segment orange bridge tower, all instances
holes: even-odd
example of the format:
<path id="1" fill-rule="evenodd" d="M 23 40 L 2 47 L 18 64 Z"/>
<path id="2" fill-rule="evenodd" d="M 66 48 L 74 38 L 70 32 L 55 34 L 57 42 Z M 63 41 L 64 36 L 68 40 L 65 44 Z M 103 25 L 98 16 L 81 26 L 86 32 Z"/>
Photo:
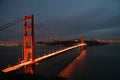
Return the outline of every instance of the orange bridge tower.
<path id="1" fill-rule="evenodd" d="M 85 36 L 81 36 L 81 44 L 85 44 L 84 37 Z M 81 50 L 84 50 L 85 48 L 85 46 L 81 46 Z"/>
<path id="2" fill-rule="evenodd" d="M 24 58 L 23 56 L 24 62 L 30 61 L 30 59 L 33 63 L 34 61 L 35 54 L 34 51 L 34 27 L 33 29 L 34 25 L 34 16 L 33 15 L 29 16 L 25 16 L 24 19 Z M 34 72 L 33 64 L 31 64 L 26 66 L 25 67 L 25 73 L 28 73 L 33 74 Z"/>

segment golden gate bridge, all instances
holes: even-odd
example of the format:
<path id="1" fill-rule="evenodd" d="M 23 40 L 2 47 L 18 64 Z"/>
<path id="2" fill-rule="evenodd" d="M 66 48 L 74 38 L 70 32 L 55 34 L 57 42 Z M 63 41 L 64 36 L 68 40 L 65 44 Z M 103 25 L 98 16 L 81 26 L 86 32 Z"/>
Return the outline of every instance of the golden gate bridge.
<path id="1" fill-rule="evenodd" d="M 23 35 L 24 40 L 23 38 L 23 42 L 20 43 L 23 44 L 23 60 L 21 61 L 22 62 L 16 65 L 10 66 L 2 70 L 2 71 L 6 73 L 9 72 L 16 70 L 20 68 L 25 67 L 24 70 L 25 74 L 26 73 L 34 74 L 34 70 L 33 66 L 36 65 L 34 64 L 42 60 L 44 60 L 50 57 L 52 57 L 56 55 L 60 54 L 66 51 L 68 51 L 75 48 L 81 47 L 82 51 L 83 50 L 85 49 L 85 45 L 86 45 L 83 38 L 81 38 L 81 42 L 78 44 L 62 49 L 48 54 L 41 57 L 37 57 L 36 59 L 35 54 L 35 42 L 34 27 L 34 16 L 32 15 L 29 16 L 25 16 L 23 20 L 22 18 L 21 20 L 20 18 L 16 20 L 11 23 L 9 23 L 0 27 L 0 31 L 5 31 L 7 29 L 11 28 L 11 27 L 19 22 L 23 21 L 24 20 L 24 28 L 23 26 L 24 30 L 23 32 L 21 28 L 21 32 L 25 33 Z M 16 33 L 13 34 L 17 34 L 17 32 L 18 31 L 15 31 Z M 18 35 L 16 38 L 17 41 L 18 37 Z M 6 40 L 9 41 L 9 40 L 10 39 Z"/>

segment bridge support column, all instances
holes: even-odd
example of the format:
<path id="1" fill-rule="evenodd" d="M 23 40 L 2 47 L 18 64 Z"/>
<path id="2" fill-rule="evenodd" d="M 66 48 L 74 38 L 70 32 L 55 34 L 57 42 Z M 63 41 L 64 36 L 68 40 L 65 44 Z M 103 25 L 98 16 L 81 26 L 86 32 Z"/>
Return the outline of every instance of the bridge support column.
<path id="1" fill-rule="evenodd" d="M 81 38 L 81 44 L 85 44 L 84 37 L 83 35 Z M 85 50 L 85 46 L 83 46 L 85 45 L 81 46 L 81 51 Z"/>
<path id="2" fill-rule="evenodd" d="M 25 16 L 24 19 L 24 62 L 30 61 L 34 62 L 34 54 L 35 56 L 34 51 L 34 27 L 33 29 L 34 24 L 33 15 L 29 16 Z M 26 66 L 25 67 L 25 73 L 28 73 L 33 74 L 34 73 L 33 64 L 31 64 Z"/>

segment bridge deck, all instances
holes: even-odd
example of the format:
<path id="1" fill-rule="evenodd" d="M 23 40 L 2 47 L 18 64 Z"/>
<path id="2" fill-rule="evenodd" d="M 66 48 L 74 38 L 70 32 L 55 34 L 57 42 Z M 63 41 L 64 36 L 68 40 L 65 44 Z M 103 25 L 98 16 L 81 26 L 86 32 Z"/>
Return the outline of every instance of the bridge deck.
<path id="1" fill-rule="evenodd" d="M 35 63 L 44 59 L 46 59 L 50 57 L 54 56 L 61 53 L 75 48 L 86 45 L 87 44 L 77 44 L 79 45 L 72 46 L 58 51 L 51 53 L 47 55 L 45 55 L 41 57 L 35 59 L 33 63 L 33 61 L 30 61 L 18 64 L 14 66 L 9 67 L 2 70 L 2 71 L 6 73 L 12 71 L 16 70 L 24 66 Z"/>

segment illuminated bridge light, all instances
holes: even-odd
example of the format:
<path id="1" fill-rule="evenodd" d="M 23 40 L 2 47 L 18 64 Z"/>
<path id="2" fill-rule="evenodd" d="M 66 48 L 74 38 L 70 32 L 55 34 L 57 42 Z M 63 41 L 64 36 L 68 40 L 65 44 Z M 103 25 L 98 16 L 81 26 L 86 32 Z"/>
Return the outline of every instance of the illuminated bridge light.
<path id="1" fill-rule="evenodd" d="M 39 61 L 43 60 L 56 55 L 64 52 L 78 47 L 86 45 L 87 44 L 80 44 L 73 46 L 60 50 L 47 55 L 45 55 L 41 57 L 35 59 L 34 62 L 34 63 L 33 62 L 33 61 L 24 62 L 14 66 L 12 66 L 2 70 L 2 71 L 6 73 L 12 71 L 16 70 L 20 68 L 30 64 L 34 64 L 35 63 Z"/>

